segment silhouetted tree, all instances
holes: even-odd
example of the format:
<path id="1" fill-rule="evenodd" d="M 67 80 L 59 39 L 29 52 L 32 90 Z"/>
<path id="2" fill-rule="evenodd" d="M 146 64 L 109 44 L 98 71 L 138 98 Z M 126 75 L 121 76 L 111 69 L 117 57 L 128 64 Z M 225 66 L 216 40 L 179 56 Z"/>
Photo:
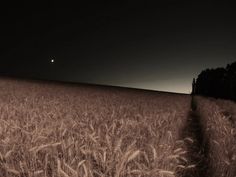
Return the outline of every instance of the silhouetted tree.
<path id="1" fill-rule="evenodd" d="M 235 62 L 231 64 L 228 64 L 226 68 L 228 75 L 228 86 L 229 96 L 234 100 L 236 100 L 236 62 Z"/>
<path id="2" fill-rule="evenodd" d="M 192 93 L 190 94 L 194 95 L 196 92 L 196 83 L 195 78 L 193 78 L 192 87 Z"/>
<path id="3" fill-rule="evenodd" d="M 226 68 L 207 69 L 201 72 L 198 76 L 195 86 L 195 93 L 198 94 L 215 97 L 218 98 L 223 98 L 236 100 L 236 62 L 235 62 L 231 64 L 228 64 Z"/>

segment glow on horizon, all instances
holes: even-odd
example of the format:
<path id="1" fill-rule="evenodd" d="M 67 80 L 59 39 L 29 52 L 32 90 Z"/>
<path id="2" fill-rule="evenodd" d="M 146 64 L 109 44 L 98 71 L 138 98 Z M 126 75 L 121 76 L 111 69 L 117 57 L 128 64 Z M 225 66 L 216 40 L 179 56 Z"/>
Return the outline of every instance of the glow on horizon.
<path id="1" fill-rule="evenodd" d="M 192 82 L 192 78 L 184 78 L 180 79 L 174 79 L 158 81 L 137 82 L 136 83 L 128 82 L 123 82 L 125 83 L 119 82 L 119 84 L 114 83 L 110 85 L 116 85 L 133 88 L 137 88 L 151 90 L 160 91 L 177 93 L 181 93 L 190 94 L 191 92 Z"/>
<path id="2" fill-rule="evenodd" d="M 139 86 L 139 84 L 135 85 L 123 85 L 126 87 L 137 88 L 150 90 L 161 91 L 167 92 L 180 93 L 190 94 L 191 92 L 191 88 L 189 84 L 177 85 L 162 85 L 151 83 L 152 84 L 144 85 L 140 84 Z"/>
<path id="3" fill-rule="evenodd" d="M 100 82 L 96 82 L 96 84 L 108 85 L 115 86 L 125 87 L 129 88 L 133 88 L 149 90 L 159 91 L 168 92 L 177 93 L 190 94 L 191 92 L 191 82 L 193 81 L 185 82 L 180 82 L 176 83 L 176 81 L 170 81 L 172 82 L 160 83 L 151 82 L 149 83 L 113 83 L 109 83 L 103 82 L 105 83 Z"/>

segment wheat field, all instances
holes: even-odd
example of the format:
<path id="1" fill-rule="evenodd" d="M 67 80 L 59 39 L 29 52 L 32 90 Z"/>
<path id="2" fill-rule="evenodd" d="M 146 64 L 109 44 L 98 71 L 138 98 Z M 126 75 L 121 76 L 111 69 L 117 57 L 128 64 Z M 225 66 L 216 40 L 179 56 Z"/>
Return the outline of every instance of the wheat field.
<path id="1" fill-rule="evenodd" d="M 202 118 L 203 133 L 205 138 L 205 143 L 207 143 L 208 149 L 208 162 L 210 169 L 209 173 L 213 176 L 235 177 L 236 173 L 236 130 L 234 126 L 228 116 L 225 116 L 225 111 L 229 108 L 224 100 L 218 101 L 214 99 L 206 99 L 202 97 L 197 97 L 198 108 L 198 112 L 199 112 Z M 221 101 L 221 107 L 218 105 Z"/>
<path id="2" fill-rule="evenodd" d="M 188 95 L 111 87 L 84 85 L 76 85 L 38 81 L 20 80 L 5 78 L 0 78 L 0 177 L 7 177 L 201 177 L 236 177 L 236 153 L 235 128 L 230 118 L 235 116 L 232 110 L 236 104 L 231 102 L 230 107 L 227 101 L 218 100 L 197 96 L 192 97 Z"/>
<path id="3" fill-rule="evenodd" d="M 78 87 L 44 83 L 38 83 L 13 80 L 1 79 L 0 84 L 0 142 L 0 172 L 1 176 L 52 177 L 100 177 L 151 176 L 174 177 L 184 166 L 179 163 L 187 160 L 184 155 L 183 142 L 180 136 L 190 104 L 190 97 L 186 95 L 147 92 L 87 86 L 82 86 Z"/>

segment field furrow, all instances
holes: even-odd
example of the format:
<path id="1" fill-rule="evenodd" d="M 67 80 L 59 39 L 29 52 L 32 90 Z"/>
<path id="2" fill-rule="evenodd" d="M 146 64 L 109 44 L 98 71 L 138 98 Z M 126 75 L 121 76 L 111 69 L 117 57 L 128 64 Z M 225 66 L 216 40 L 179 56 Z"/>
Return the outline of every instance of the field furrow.
<path id="1" fill-rule="evenodd" d="M 208 154 L 209 152 L 208 141 L 204 136 L 203 128 L 201 119 L 202 119 L 197 111 L 197 104 L 193 96 L 192 98 L 191 105 L 191 109 L 189 112 L 186 124 L 183 130 L 182 135 L 185 142 L 185 148 L 187 152 L 186 157 L 188 161 L 183 164 L 188 168 L 184 168 L 182 172 L 181 171 L 180 176 L 185 177 L 208 177 L 211 175 L 207 174 L 208 168 Z M 188 166 L 186 165 L 189 164 Z"/>

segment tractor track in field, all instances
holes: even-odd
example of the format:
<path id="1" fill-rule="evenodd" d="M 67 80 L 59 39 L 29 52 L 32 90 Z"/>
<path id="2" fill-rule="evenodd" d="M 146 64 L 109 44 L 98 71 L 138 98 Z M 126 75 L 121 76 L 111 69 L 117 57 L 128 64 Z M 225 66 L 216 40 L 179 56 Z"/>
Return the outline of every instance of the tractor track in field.
<path id="1" fill-rule="evenodd" d="M 186 162 L 188 167 L 182 170 L 181 173 L 181 177 L 211 177 L 210 172 L 208 166 L 208 155 L 209 147 L 207 139 L 204 137 L 201 119 L 197 111 L 197 106 L 193 96 L 192 98 L 191 105 L 191 109 L 189 112 L 185 128 L 183 129 L 182 136 L 185 141 L 185 146 L 187 153 L 186 152 L 186 157 L 188 162 Z M 185 165 L 186 167 L 186 164 L 182 164 Z"/>

